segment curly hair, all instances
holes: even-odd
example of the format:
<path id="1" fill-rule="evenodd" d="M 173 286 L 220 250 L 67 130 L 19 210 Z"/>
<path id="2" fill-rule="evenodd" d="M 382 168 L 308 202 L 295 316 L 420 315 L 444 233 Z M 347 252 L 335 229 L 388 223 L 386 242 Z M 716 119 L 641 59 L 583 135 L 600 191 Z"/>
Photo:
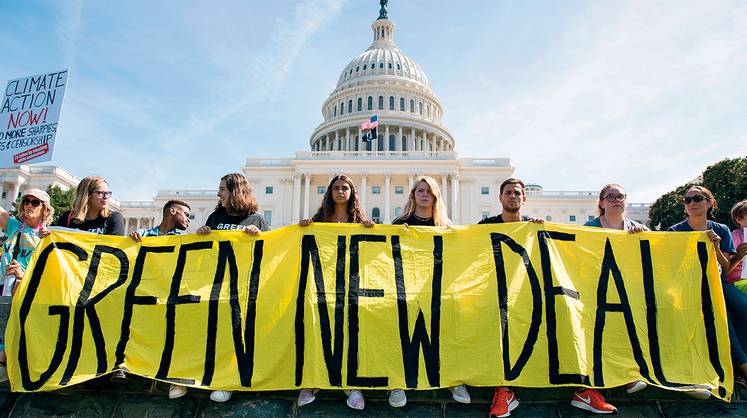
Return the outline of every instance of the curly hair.
<path id="1" fill-rule="evenodd" d="M 259 208 L 258 204 L 252 193 L 251 187 L 243 174 L 239 173 L 231 173 L 222 177 L 221 181 L 225 182 L 226 188 L 229 192 L 228 207 L 223 207 L 219 200 L 214 211 L 225 211 L 230 214 L 248 215 L 257 212 Z"/>
<path id="2" fill-rule="evenodd" d="M 351 192 L 347 204 L 348 223 L 363 223 L 366 219 L 365 214 L 362 209 L 359 202 L 355 186 L 350 178 L 344 175 L 338 175 L 333 177 L 328 186 L 319 209 L 312 219 L 318 222 L 329 222 L 332 218 L 335 208 L 335 203 L 332 195 L 334 183 L 339 180 L 345 181 L 349 185 Z"/>

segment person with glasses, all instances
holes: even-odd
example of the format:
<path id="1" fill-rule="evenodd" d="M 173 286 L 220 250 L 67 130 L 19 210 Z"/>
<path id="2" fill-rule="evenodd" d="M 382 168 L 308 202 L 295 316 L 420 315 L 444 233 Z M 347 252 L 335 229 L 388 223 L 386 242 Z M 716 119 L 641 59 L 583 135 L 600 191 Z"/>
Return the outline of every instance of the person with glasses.
<path id="1" fill-rule="evenodd" d="M 104 178 L 97 176 L 87 176 L 78 185 L 72 209 L 61 214 L 54 225 L 81 230 L 97 234 L 125 236 L 125 222 L 123 216 L 118 212 L 110 211 L 109 202 L 112 195 L 108 184 Z"/>
<path id="2" fill-rule="evenodd" d="M 735 378 L 736 383 L 744 387 L 747 386 L 747 355 L 745 351 L 747 347 L 747 295 L 738 290 L 734 285 L 729 283 L 725 274 L 730 271 L 731 263 L 730 258 L 737 253 L 731 234 L 727 226 L 713 220 L 713 213 L 718 207 L 717 202 L 711 191 L 704 186 L 691 186 L 686 191 L 684 197 L 685 212 L 687 213 L 687 219 L 670 227 L 668 231 L 680 232 L 699 231 L 705 231 L 709 239 L 713 244 L 720 273 L 726 309 L 732 359 L 736 369 Z"/>
<path id="3" fill-rule="evenodd" d="M 8 237 L 4 243 L 0 257 L 0 273 L 2 277 L 3 289 L 2 296 L 11 296 L 15 289 L 17 284 L 23 276 L 28 263 L 35 249 L 41 241 L 40 232 L 48 232 L 46 227 L 53 219 L 54 209 L 51 205 L 49 196 L 45 191 L 38 189 L 32 189 L 23 193 L 20 205 L 17 209 L 15 216 L 11 215 L 8 211 L 0 207 L 0 228 Z M 6 323 L 2 323 L 0 333 L 0 380 L 8 380 L 5 368 L 6 362 L 4 347 L 4 331 Z"/>

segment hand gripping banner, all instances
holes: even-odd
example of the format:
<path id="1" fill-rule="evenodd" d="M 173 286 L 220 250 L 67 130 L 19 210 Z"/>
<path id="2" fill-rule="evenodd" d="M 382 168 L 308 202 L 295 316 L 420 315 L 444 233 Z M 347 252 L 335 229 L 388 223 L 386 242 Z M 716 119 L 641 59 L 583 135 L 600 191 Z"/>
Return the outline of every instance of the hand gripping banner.
<path id="1" fill-rule="evenodd" d="M 253 237 L 237 231 L 147 238 L 139 245 L 128 238 L 54 232 L 38 246 L 13 301 L 7 336 L 8 369 L 14 391 L 51 390 L 85 381 L 123 366 L 136 375 L 208 389 L 271 390 L 302 388 L 400 388 L 423 389 L 458 385 L 536 387 L 565 386 L 616 387 L 635 380 L 673 389 L 707 388 L 724 400 L 731 396 L 733 379 L 724 301 L 713 247 L 704 233 L 630 233 L 554 224 L 515 223 L 438 228 L 328 224 L 286 227 Z"/>

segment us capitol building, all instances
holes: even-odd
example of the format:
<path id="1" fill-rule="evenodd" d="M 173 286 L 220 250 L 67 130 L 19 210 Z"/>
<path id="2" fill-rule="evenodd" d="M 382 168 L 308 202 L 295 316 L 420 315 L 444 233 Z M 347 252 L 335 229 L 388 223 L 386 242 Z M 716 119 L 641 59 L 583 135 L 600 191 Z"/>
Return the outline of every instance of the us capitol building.
<path id="1" fill-rule="evenodd" d="M 260 211 L 273 228 L 289 225 L 315 213 L 331 178 L 338 173 L 352 178 L 357 187 L 361 203 L 367 215 L 378 223 L 389 223 L 402 212 L 414 179 L 427 174 L 439 182 L 449 216 L 456 224 L 470 224 L 501 212 L 498 196 L 500 184 L 514 173 L 508 157 L 459 158 L 454 137 L 442 122 L 443 106 L 434 93 L 423 68 L 394 44 L 395 23 L 388 18 L 386 8 L 382 6 L 379 17 L 372 23 L 373 43 L 343 68 L 335 88 L 322 105 L 323 120 L 314 130 L 309 139 L 309 151 L 296 151 L 293 158 L 248 158 L 241 170 L 249 181 L 260 206 Z M 171 199 L 183 200 L 192 207 L 191 231 L 204 224 L 217 203 L 216 190 L 159 190 L 152 201 L 112 201 L 112 206 L 120 209 L 127 222 L 127 230 L 150 227 L 160 223 L 162 204 Z M 597 191 L 546 191 L 538 184 L 527 184 L 527 202 L 522 214 L 554 222 L 581 224 L 596 216 Z M 2 193 L 0 204 L 8 208 L 22 190 L 54 184 L 64 189 L 75 186 L 80 179 L 58 166 L 20 166 L 0 170 Z M 374 115 L 379 115 L 378 138 L 366 142 L 360 125 Z M 648 204 L 628 204 L 627 216 L 644 223 L 648 221 Z"/>

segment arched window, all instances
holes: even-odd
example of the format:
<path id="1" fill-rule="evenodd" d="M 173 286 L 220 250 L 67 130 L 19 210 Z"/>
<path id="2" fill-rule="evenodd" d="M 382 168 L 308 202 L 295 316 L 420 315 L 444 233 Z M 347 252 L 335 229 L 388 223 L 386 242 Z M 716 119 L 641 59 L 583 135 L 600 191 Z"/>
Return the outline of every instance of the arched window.
<path id="1" fill-rule="evenodd" d="M 362 111 L 362 98 L 359 97 L 357 103 L 357 111 Z"/>
<path id="2" fill-rule="evenodd" d="M 405 100 L 404 98 L 400 98 L 400 111 L 405 111 Z"/>
<path id="3" fill-rule="evenodd" d="M 421 102 L 418 103 L 419 113 L 421 115 L 423 115 L 423 103 Z"/>
<path id="4" fill-rule="evenodd" d="M 348 111 L 350 114 L 353 110 L 353 104 L 352 99 L 349 99 L 348 104 Z"/>
<path id="5" fill-rule="evenodd" d="M 365 71 L 367 69 L 367 65 L 365 64 L 364 63 L 363 70 Z"/>
<path id="6" fill-rule="evenodd" d="M 359 136 L 355 136 L 354 139 L 354 151 L 359 151 Z"/>
<path id="7" fill-rule="evenodd" d="M 386 35 L 384 35 L 385 31 L 384 33 L 384 29 L 382 26 L 381 31 L 381 36 L 382 38 Z"/>
<path id="8" fill-rule="evenodd" d="M 382 69 L 384 68 L 384 63 L 379 63 L 379 68 Z"/>
<path id="9" fill-rule="evenodd" d="M 374 97 L 370 96 L 368 98 L 368 110 L 373 110 L 373 98 Z"/>
<path id="10" fill-rule="evenodd" d="M 392 64 L 390 61 L 388 64 L 388 69 L 392 69 Z"/>
<path id="11" fill-rule="evenodd" d="M 414 100 L 410 100 L 410 112 L 413 113 L 415 112 L 415 104 Z"/>
<path id="12" fill-rule="evenodd" d="M 340 102 L 340 115 L 343 115 L 344 113 L 344 102 Z"/>
<path id="13" fill-rule="evenodd" d="M 333 112 L 334 116 L 337 116 L 337 108 L 335 105 Z"/>
<path id="14" fill-rule="evenodd" d="M 407 137 L 403 135 L 401 141 L 401 148 L 403 151 L 407 151 Z"/>
<path id="15" fill-rule="evenodd" d="M 389 103 L 389 108 L 390 110 L 394 110 L 395 108 L 395 100 L 394 96 L 390 96 Z"/>
<path id="16" fill-rule="evenodd" d="M 392 151 L 396 150 L 396 144 L 395 135 L 391 134 L 389 136 L 389 150 Z"/>
<path id="17" fill-rule="evenodd" d="M 372 210 L 372 221 L 376 223 L 380 223 L 381 222 L 380 217 L 380 210 L 378 207 L 374 207 Z"/>
<path id="18" fill-rule="evenodd" d="M 378 108 L 379 110 L 383 110 L 384 108 L 384 98 L 383 96 L 379 96 L 378 101 Z"/>
<path id="19" fill-rule="evenodd" d="M 377 150 L 380 151 L 384 149 L 384 136 L 383 134 L 379 134 L 377 140 Z"/>
<path id="20" fill-rule="evenodd" d="M 355 73 L 359 72 L 360 67 L 358 66 L 357 66 L 355 71 L 357 72 Z"/>

